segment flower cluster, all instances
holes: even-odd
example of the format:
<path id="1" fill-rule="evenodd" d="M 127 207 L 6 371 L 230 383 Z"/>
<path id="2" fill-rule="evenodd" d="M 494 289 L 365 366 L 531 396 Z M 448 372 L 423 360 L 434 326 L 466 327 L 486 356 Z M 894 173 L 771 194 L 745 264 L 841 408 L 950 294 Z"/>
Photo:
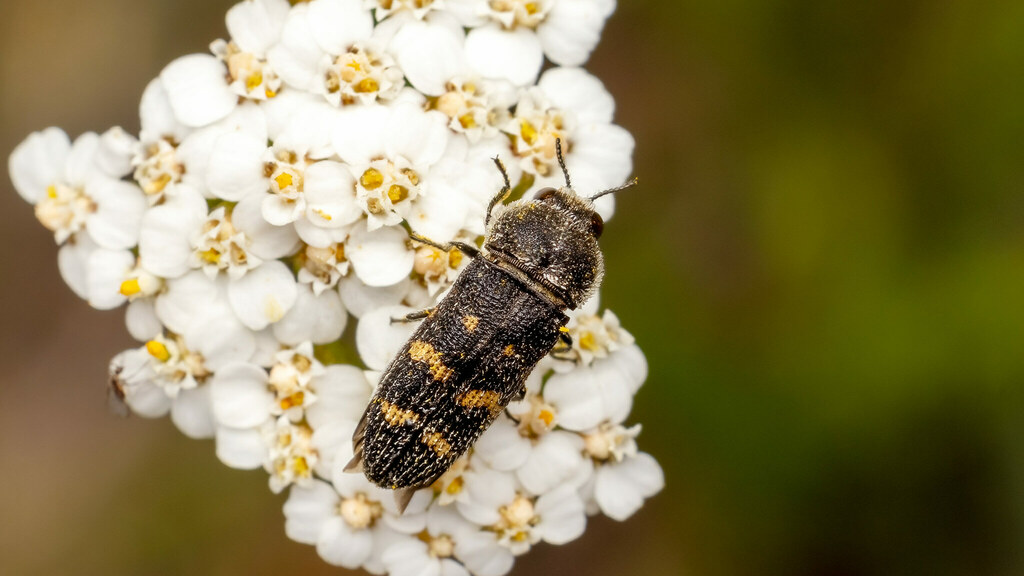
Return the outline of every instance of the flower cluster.
<path id="1" fill-rule="evenodd" d="M 131 411 L 148 418 L 167 415 L 190 438 L 215 438 L 217 455 L 228 467 L 266 470 L 271 490 L 290 493 L 284 508 L 288 536 L 314 546 L 327 563 L 379 573 L 499 576 L 536 543 L 562 544 L 579 537 L 592 513 L 625 520 L 664 485 L 661 469 L 635 442 L 641 427 L 625 425 L 634 395 L 646 378 L 645 358 L 611 311 L 598 315 L 596 299 L 569 315 L 573 346 L 558 348 L 530 374 L 527 397 L 513 405 L 435 485 L 418 491 L 401 515 L 390 492 L 342 469 L 352 456 L 351 436 L 382 371 L 414 327 L 390 319 L 435 303 L 465 267 L 466 257 L 412 241 L 409 230 L 437 241 L 481 242 L 487 203 L 503 182 L 490 159 L 503 157 L 518 194 L 561 183 L 554 143 L 560 138 L 576 188 L 588 194 L 621 184 L 631 172 L 632 137 L 612 122 L 614 101 L 599 81 L 580 67 L 595 45 L 615 0 L 316 0 L 292 4 L 284 0 L 245 0 L 226 14 L 230 39 L 213 42 L 210 52 L 173 60 L 143 92 L 139 137 L 117 128 L 71 140 L 56 127 L 32 134 L 10 155 L 9 172 L 16 188 L 59 244 L 58 268 L 71 289 L 97 309 L 126 305 L 126 328 L 142 345 L 116 355 L 111 372 Z M 612 215 L 613 198 L 607 195 L 595 203 L 605 219 Z"/>

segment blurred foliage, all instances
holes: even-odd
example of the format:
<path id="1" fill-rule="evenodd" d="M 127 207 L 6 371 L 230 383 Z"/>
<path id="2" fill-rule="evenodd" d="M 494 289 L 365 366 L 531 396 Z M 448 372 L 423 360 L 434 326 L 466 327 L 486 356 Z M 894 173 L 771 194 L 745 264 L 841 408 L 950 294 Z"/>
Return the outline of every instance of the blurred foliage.
<path id="1" fill-rule="evenodd" d="M 637 137 L 636 169 L 641 185 L 623 194 L 603 239 L 608 265 L 603 297 L 648 354 L 651 376 L 637 400 L 633 420 L 645 424 L 639 443 L 666 468 L 667 489 L 627 524 L 596 520 L 583 539 L 565 547 L 542 547 L 519 561 L 515 573 L 759 575 L 1024 574 L 1024 354 L 1024 187 L 1021 183 L 1024 101 L 1024 3 L 1002 0 L 958 2 L 670 1 L 622 1 L 589 65 L 619 101 L 618 121 Z M 150 434 L 113 481 L 74 489 L 91 506 L 66 507 L 38 493 L 54 483 L 25 483 L 26 491 L 0 495 L 3 516 L 36 522 L 5 537 L 0 562 L 12 562 L 11 574 L 339 573 L 282 535 L 281 498 L 271 497 L 260 474 L 229 471 L 215 461 L 210 443 L 185 440 L 165 422 L 113 423 L 104 438 Z M 11 13 L 2 21 L 3 143 L 7 151 L 30 130 L 57 123 L 74 132 L 117 124 L 137 130 L 136 103 L 145 83 L 168 61 L 223 34 L 222 14 L 230 2 L 102 0 L 83 8 L 66 0 L 4 0 Z M 40 278 L 55 284 L 52 245 L 5 182 L 1 202 L 33 242 L 0 262 L 6 296 L 24 298 Z M 41 296 L 35 310 L 16 311 L 4 342 L 16 349 L 64 326 Z M 123 336 L 103 349 L 64 362 L 92 367 L 128 344 Z M 14 377 L 3 382 L 4 394 L 56 394 Z M 65 291 L 45 294 L 68 309 L 85 307 Z M 15 505 L 22 498 L 49 504 L 28 510 Z M 34 451 L 58 451 L 61 444 L 43 441 Z M 21 272 L 37 260 L 44 262 L 27 280 Z M 83 411 L 82 402 L 66 402 L 67 413 Z M 2 446 L 5 463 L 21 449 Z M 72 475 L 55 460 L 49 473 Z M 99 312 L 83 317 L 99 326 Z M 117 317 L 102 326 L 120 329 Z"/>

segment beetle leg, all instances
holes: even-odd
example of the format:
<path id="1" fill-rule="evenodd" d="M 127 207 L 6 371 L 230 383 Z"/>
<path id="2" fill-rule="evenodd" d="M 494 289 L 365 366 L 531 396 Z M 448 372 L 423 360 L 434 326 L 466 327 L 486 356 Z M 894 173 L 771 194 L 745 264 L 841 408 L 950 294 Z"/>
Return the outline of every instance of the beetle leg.
<path id="1" fill-rule="evenodd" d="M 390 321 L 392 324 L 414 322 L 425 318 L 433 314 L 435 309 L 433 307 L 409 313 L 405 317 L 391 318 Z"/>
<path id="2" fill-rule="evenodd" d="M 560 331 L 558 337 L 559 341 L 551 351 L 549 355 L 558 360 L 565 360 L 570 361 L 575 359 L 572 348 L 573 341 L 572 337 L 568 332 Z"/>
<path id="3" fill-rule="evenodd" d="M 493 160 L 503 176 L 504 184 L 502 188 L 490 201 L 487 208 L 485 223 L 485 227 L 489 222 L 493 208 L 499 203 L 504 201 L 511 193 L 511 184 L 506 170 L 503 164 L 499 158 L 495 157 Z"/>
<path id="4" fill-rule="evenodd" d="M 453 249 L 457 249 L 473 259 L 479 255 L 479 250 L 474 246 L 462 242 L 454 241 L 447 243 L 440 243 L 422 236 L 410 231 L 409 236 L 412 240 L 447 252 Z"/>

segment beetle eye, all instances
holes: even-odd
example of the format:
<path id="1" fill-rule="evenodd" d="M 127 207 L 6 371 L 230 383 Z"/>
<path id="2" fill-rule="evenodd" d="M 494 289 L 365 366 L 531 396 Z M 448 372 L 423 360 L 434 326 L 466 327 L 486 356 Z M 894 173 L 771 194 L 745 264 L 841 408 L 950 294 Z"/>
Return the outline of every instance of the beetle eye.
<path id="1" fill-rule="evenodd" d="M 534 198 L 535 200 L 544 201 L 554 197 L 557 189 L 549 187 L 540 190 L 536 194 Z"/>
<path id="2" fill-rule="evenodd" d="M 603 227 L 604 223 L 602 217 L 595 212 L 591 217 L 591 231 L 595 239 L 599 239 L 603 231 Z"/>

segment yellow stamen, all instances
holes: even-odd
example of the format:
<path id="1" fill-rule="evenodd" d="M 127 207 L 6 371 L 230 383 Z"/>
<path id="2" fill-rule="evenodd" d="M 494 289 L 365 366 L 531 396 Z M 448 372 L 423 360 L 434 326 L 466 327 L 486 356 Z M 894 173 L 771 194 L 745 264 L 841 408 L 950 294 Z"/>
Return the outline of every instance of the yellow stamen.
<path id="1" fill-rule="evenodd" d="M 353 88 L 354 91 L 358 93 L 368 93 L 377 92 L 379 89 L 379 83 L 375 80 L 373 78 L 367 77 L 356 84 Z"/>
<path id="2" fill-rule="evenodd" d="M 383 184 L 384 178 L 380 171 L 379 171 L 374 168 L 368 168 L 360 178 L 360 183 L 365 189 L 370 190 L 376 189 Z"/>
<path id="3" fill-rule="evenodd" d="M 280 189 L 285 189 L 293 185 L 293 177 L 288 172 L 283 172 L 276 177 L 275 176 L 275 181 Z"/>
<path id="4" fill-rule="evenodd" d="M 119 291 L 123 296 L 129 297 L 139 293 L 141 290 L 140 284 L 138 278 L 132 278 L 121 283 Z"/>
<path id="5" fill-rule="evenodd" d="M 584 332 L 580 334 L 579 341 L 580 347 L 585 350 L 592 351 L 596 351 L 598 347 L 593 333 L 589 332 Z"/>
<path id="6" fill-rule="evenodd" d="M 536 141 L 538 135 L 538 131 L 529 121 L 523 120 L 521 123 L 521 128 L 520 135 L 527 144 L 532 146 Z"/>
<path id="7" fill-rule="evenodd" d="M 161 362 L 167 362 L 170 358 L 170 352 L 164 344 L 155 340 L 150 340 L 146 345 L 147 352 L 152 356 Z"/>
<path id="8" fill-rule="evenodd" d="M 198 253 L 199 257 L 206 262 L 212 264 L 218 264 L 220 260 L 221 254 L 216 250 L 211 248 L 211 249 L 204 251 Z"/>
<path id="9" fill-rule="evenodd" d="M 554 419 L 554 415 L 550 410 L 541 410 L 537 417 L 544 422 L 546 426 L 550 427 Z"/>
<path id="10" fill-rule="evenodd" d="M 457 269 L 463 260 L 463 256 L 462 252 L 456 249 L 452 249 L 449 253 L 449 266 L 453 269 Z"/>
<path id="11" fill-rule="evenodd" d="M 408 191 L 405 187 L 395 184 L 390 187 L 388 191 L 388 196 L 392 203 L 395 204 L 400 202 L 408 197 Z"/>
<path id="12" fill-rule="evenodd" d="M 248 92 L 253 91 L 263 83 L 263 76 L 261 72 L 256 72 L 248 76 L 246 80 L 246 88 Z"/>

